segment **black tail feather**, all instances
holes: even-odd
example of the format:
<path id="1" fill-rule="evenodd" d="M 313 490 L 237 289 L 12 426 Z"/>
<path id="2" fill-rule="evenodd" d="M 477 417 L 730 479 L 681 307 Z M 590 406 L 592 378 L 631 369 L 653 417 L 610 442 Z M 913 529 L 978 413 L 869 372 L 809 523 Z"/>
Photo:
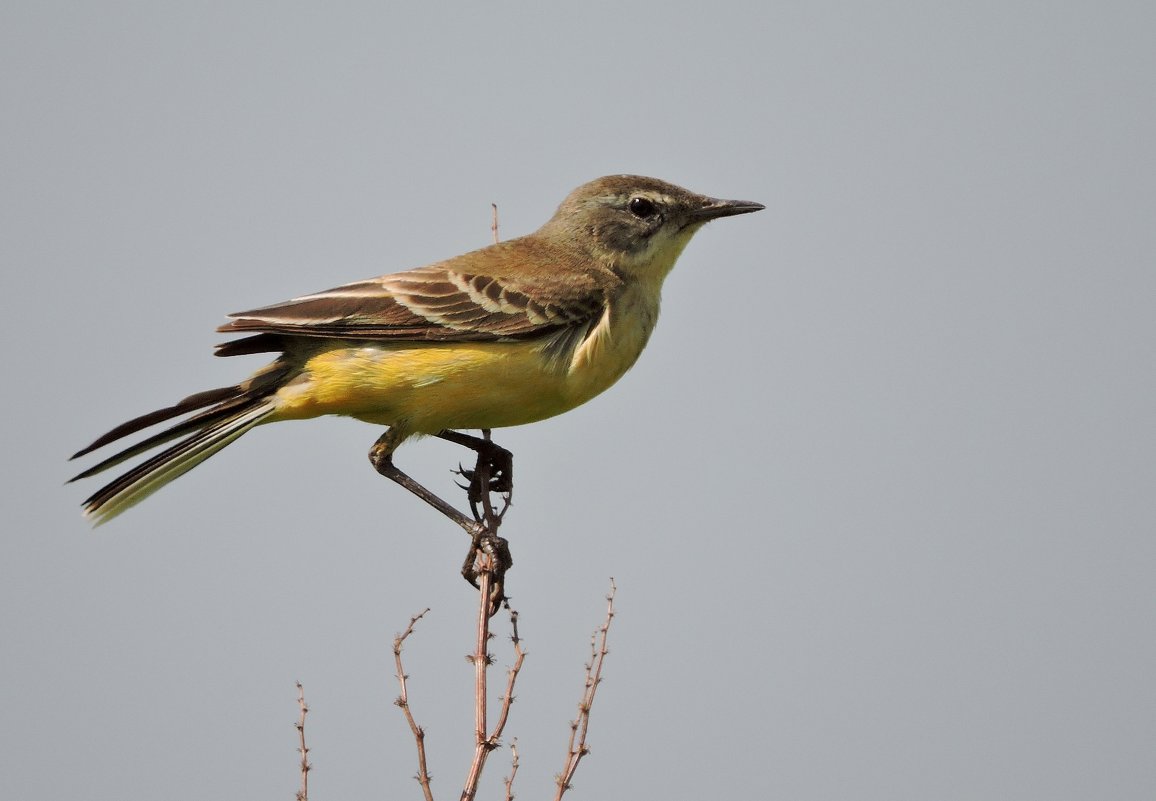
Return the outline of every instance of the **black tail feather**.
<path id="1" fill-rule="evenodd" d="M 245 394 L 239 394 L 239 389 L 233 388 L 233 397 L 227 399 L 212 408 L 205 410 L 177 424 L 155 434 L 111 456 L 71 478 L 68 483 L 90 477 L 131 458 L 178 437 L 207 428 L 231 416 L 240 408 L 250 404 L 253 400 Z M 124 434 L 132 433 L 137 429 L 131 429 Z M 107 441 L 116 440 L 114 436 Z M 162 417 L 157 420 L 168 419 Z"/>
<path id="2" fill-rule="evenodd" d="M 106 522 L 137 503 L 174 479 L 187 472 L 242 435 L 275 410 L 269 398 L 242 397 L 227 409 L 214 409 L 200 416 L 201 423 L 192 434 L 121 475 L 89 497 L 83 504 L 85 514 L 96 526 Z M 218 418 L 206 424 L 210 417 Z M 116 462 L 118 456 L 109 461 Z"/>
<path id="3" fill-rule="evenodd" d="M 191 395 L 174 405 L 145 414 L 121 424 L 97 439 L 93 443 L 74 454 L 71 459 L 79 458 L 114 441 L 166 420 L 215 404 L 235 398 L 241 390 L 238 386 L 231 386 L 201 392 Z"/>

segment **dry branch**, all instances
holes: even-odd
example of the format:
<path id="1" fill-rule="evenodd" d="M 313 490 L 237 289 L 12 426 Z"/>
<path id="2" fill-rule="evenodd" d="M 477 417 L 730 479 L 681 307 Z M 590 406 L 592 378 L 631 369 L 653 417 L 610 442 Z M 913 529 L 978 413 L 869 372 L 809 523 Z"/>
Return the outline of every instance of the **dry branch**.
<path id="1" fill-rule="evenodd" d="M 415 778 L 422 788 L 426 801 L 433 801 L 431 786 L 431 777 L 428 771 L 424 741 L 425 734 L 423 729 L 416 723 L 409 705 L 407 687 L 407 675 L 404 670 L 401 654 L 404 642 L 413 632 L 415 624 L 430 610 L 427 608 L 420 613 L 411 618 L 406 630 L 394 638 L 393 649 L 398 680 L 400 687 L 400 694 L 395 702 L 402 710 L 414 736 L 418 758 L 418 772 Z"/>
<path id="2" fill-rule="evenodd" d="M 591 641 L 591 659 L 585 666 L 585 686 L 582 698 L 578 705 L 578 716 L 570 725 L 571 730 L 564 769 L 556 778 L 557 790 L 554 801 L 559 801 L 571 786 L 571 782 L 581 760 L 590 751 L 586 743 L 590 713 L 600 681 L 605 658 L 608 654 L 607 642 L 609 629 L 614 615 L 614 597 L 617 589 L 612 577 L 607 597 L 607 611 L 604 623 L 593 635 Z"/>
<path id="3" fill-rule="evenodd" d="M 504 779 L 505 793 L 505 801 L 514 801 L 513 785 L 519 766 L 519 760 L 517 748 L 517 738 L 513 738 L 510 746 L 511 756 L 511 767 L 509 775 Z"/>
<path id="4" fill-rule="evenodd" d="M 494 557 L 482 552 L 478 562 L 479 604 L 476 649 L 470 658 L 475 667 L 475 751 L 462 793 L 461 801 L 472 801 L 476 796 L 479 781 L 489 754 L 500 746 L 501 737 L 509 718 L 517 678 L 525 658 L 517 628 L 518 613 L 506 604 L 510 615 L 515 662 L 508 671 L 505 691 L 502 697 L 497 721 L 491 731 L 488 724 L 488 670 L 494 661 L 488 651 L 488 643 L 493 636 L 489 624 L 492 614 L 493 583 L 496 564 Z M 512 775 L 507 784 L 507 794 L 512 790 Z"/>
<path id="5" fill-rule="evenodd" d="M 309 711 L 304 698 L 302 682 L 297 681 L 296 686 L 298 690 L 299 718 L 295 726 L 299 734 L 299 743 L 298 750 L 301 756 L 300 768 L 301 772 L 301 786 L 296 795 L 297 801 L 308 801 L 308 775 L 311 769 L 308 759 L 309 750 L 306 744 L 305 733 L 305 724 L 306 716 Z"/>

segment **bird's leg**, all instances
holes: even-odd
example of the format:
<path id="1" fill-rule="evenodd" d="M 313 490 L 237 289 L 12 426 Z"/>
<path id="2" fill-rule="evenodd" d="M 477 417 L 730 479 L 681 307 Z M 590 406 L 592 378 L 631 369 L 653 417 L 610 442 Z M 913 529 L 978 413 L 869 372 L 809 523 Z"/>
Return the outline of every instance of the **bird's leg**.
<path id="1" fill-rule="evenodd" d="M 473 519 L 471 519 L 399 469 L 392 461 L 392 453 L 408 436 L 391 427 L 378 439 L 369 451 L 369 459 L 377 472 L 402 486 L 463 528 L 471 537 L 471 547 L 462 569 L 463 576 L 477 589 L 479 570 L 484 569 L 491 571 L 490 614 L 496 613 L 504 599 L 504 574 L 513 565 L 507 541 L 496 533 L 510 504 L 510 489 L 512 485 L 512 453 L 489 440 L 489 430 L 484 431 L 484 439 L 452 431 L 439 432 L 439 437 L 475 450 L 477 457 L 475 469 L 460 471 L 471 483 L 467 488 Z M 494 510 L 489 493 L 495 491 L 504 493 L 501 511 Z"/>
<path id="2" fill-rule="evenodd" d="M 399 469 L 392 461 L 392 454 L 406 437 L 394 428 L 390 428 L 373 445 L 369 453 L 369 460 L 377 472 L 397 483 L 462 527 L 476 542 L 485 532 L 485 525 L 476 513 L 472 520 Z"/>

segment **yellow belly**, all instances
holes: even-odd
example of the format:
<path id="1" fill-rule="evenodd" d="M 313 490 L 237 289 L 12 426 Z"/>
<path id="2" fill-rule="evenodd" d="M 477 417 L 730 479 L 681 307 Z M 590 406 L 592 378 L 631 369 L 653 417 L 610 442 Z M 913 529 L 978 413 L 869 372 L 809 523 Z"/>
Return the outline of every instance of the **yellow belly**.
<path id="1" fill-rule="evenodd" d="M 567 403 L 564 380 L 539 368 L 541 360 L 527 343 L 479 343 L 448 345 L 422 345 L 397 348 L 377 345 L 339 346 L 313 356 L 305 364 L 301 376 L 278 392 L 280 420 L 339 413 L 377 424 L 400 425 L 415 433 L 434 433 L 445 428 L 494 428 L 531 422 L 560 413 L 577 404 Z"/>
<path id="2" fill-rule="evenodd" d="M 269 420 L 302 419 L 328 414 L 346 415 L 376 424 L 399 426 L 408 433 L 435 433 L 444 429 L 498 428 L 534 422 L 568 411 L 607 389 L 634 363 L 646 342 L 654 315 L 612 326 L 609 312 L 579 349 L 561 360 L 546 357 L 542 341 L 467 343 L 379 343 L 338 341 L 306 358 L 298 376 L 277 391 L 278 410 Z"/>

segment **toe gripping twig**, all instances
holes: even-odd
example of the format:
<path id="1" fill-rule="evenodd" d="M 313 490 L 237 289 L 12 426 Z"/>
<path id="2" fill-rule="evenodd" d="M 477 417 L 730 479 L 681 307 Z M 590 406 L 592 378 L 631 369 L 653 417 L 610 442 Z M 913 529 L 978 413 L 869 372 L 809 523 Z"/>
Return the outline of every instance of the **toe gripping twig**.
<path id="1" fill-rule="evenodd" d="M 468 483 L 458 485 L 466 491 L 472 515 L 477 524 L 469 551 L 462 567 L 462 574 L 474 587 L 481 589 L 479 579 L 482 572 L 490 572 L 489 615 L 495 614 L 506 599 L 504 591 L 504 574 L 513 564 L 507 540 L 497 534 L 505 514 L 511 505 L 512 493 L 512 453 L 492 442 L 489 429 L 484 429 L 481 439 L 452 431 L 442 432 L 439 437 L 474 449 L 478 455 L 473 471 L 460 466 L 458 472 Z M 495 492 L 501 495 L 500 508 L 496 508 L 491 496 Z"/>

